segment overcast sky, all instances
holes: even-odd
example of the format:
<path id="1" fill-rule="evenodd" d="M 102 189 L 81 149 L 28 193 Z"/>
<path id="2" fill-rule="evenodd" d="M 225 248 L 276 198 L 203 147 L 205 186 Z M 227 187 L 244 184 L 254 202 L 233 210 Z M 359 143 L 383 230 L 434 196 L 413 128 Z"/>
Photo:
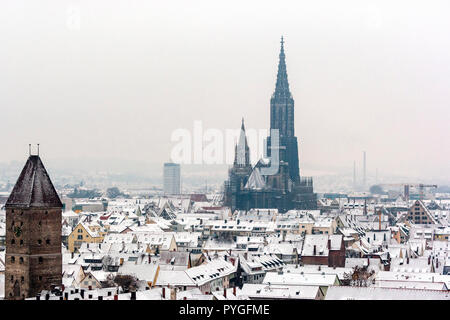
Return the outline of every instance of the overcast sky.
<path id="1" fill-rule="evenodd" d="M 2 1 L 0 9 L 0 110 L 2 137 L 0 141 L 0 162 L 25 159 L 29 143 L 41 143 L 41 156 L 47 159 L 82 158 L 109 158 L 144 161 L 159 164 L 170 159 L 171 133 L 178 128 L 192 129 L 194 120 L 203 120 L 203 128 L 238 129 L 243 116 L 248 128 L 263 129 L 269 127 L 269 101 L 275 85 L 280 36 L 284 34 L 287 67 L 291 91 L 295 100 L 295 128 L 299 143 L 301 171 L 306 175 L 338 168 L 352 168 L 354 159 L 361 163 L 363 149 L 367 152 L 367 170 L 418 176 L 450 179 L 450 1 L 230 1 L 111 1 Z"/>

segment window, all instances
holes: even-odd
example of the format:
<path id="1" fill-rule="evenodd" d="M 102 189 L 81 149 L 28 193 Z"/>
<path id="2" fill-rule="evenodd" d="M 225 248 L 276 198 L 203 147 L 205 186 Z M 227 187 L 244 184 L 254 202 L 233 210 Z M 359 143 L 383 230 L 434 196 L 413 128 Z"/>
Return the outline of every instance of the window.
<path id="1" fill-rule="evenodd" d="M 24 280 L 24 276 L 21 276 L 21 281 L 23 284 Z"/>
<path id="2" fill-rule="evenodd" d="M 19 263 L 22 264 L 23 264 L 24 260 L 23 257 L 20 257 L 19 259 Z"/>
<path id="3" fill-rule="evenodd" d="M 42 241 L 43 240 L 39 239 L 37 241 L 40 246 L 42 242 Z"/>
<path id="4" fill-rule="evenodd" d="M 83 232 L 82 229 L 78 229 L 78 233 L 82 233 Z"/>
<path id="5" fill-rule="evenodd" d="M 23 245 L 23 240 L 20 240 L 20 245 Z"/>
<path id="6" fill-rule="evenodd" d="M 83 236 L 82 235 L 78 235 L 77 239 L 82 240 L 83 238 Z"/>
<path id="7" fill-rule="evenodd" d="M 50 239 L 46 239 L 46 244 L 49 245 L 50 243 Z"/>
<path id="8" fill-rule="evenodd" d="M 15 240 L 13 238 L 11 241 L 11 244 L 15 244 Z"/>
<path id="9" fill-rule="evenodd" d="M 41 281 L 42 281 L 42 276 L 38 276 L 38 280 Z"/>
<path id="10" fill-rule="evenodd" d="M 43 258 L 41 257 L 38 258 L 38 263 L 41 264 L 43 263 Z"/>
<path id="11" fill-rule="evenodd" d="M 15 263 L 15 258 L 13 255 L 11 258 L 11 263 Z"/>

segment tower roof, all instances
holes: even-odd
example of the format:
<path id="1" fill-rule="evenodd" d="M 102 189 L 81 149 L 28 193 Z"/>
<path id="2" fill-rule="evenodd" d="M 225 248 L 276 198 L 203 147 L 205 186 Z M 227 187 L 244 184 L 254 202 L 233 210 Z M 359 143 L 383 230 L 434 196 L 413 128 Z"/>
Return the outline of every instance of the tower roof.
<path id="1" fill-rule="evenodd" d="M 249 148 L 246 135 L 244 122 L 244 118 L 242 118 L 242 120 L 239 139 L 237 144 L 235 147 L 235 158 L 234 163 L 235 165 L 246 166 L 250 164 L 249 153 Z"/>
<path id="2" fill-rule="evenodd" d="M 26 208 L 30 207 L 49 208 L 62 208 L 62 204 L 58 195 L 42 162 L 38 155 L 30 155 L 12 191 L 5 205 L 6 208 L 11 207 L 17 207 Z"/>
<path id="3" fill-rule="evenodd" d="M 274 97 L 279 98 L 289 98 L 291 97 L 291 93 L 290 93 L 288 80 L 286 67 L 284 47 L 284 39 L 282 35 L 281 40 L 281 47 L 279 56 L 279 60 L 277 78 L 275 91 L 273 95 Z"/>

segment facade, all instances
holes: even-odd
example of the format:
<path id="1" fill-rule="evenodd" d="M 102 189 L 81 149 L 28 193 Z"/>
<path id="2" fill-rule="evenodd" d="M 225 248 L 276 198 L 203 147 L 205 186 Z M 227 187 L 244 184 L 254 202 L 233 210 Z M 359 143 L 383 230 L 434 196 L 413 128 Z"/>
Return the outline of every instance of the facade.
<path id="1" fill-rule="evenodd" d="M 180 165 L 175 163 L 164 163 L 164 193 L 172 195 L 179 194 L 181 193 L 180 174 Z"/>
<path id="2" fill-rule="evenodd" d="M 416 200 L 413 205 L 409 210 L 407 217 L 407 219 L 411 221 L 415 224 L 436 224 L 436 222 L 434 218 L 430 212 L 423 203 L 422 201 L 418 200 Z"/>
<path id="3" fill-rule="evenodd" d="M 60 286 L 62 282 L 61 227 L 63 206 L 57 193 L 38 155 L 30 155 L 5 205 L 6 211 L 6 248 L 5 299 L 17 300 L 32 297 L 44 290 L 49 290 L 55 286 Z"/>
<path id="4" fill-rule="evenodd" d="M 87 226 L 80 222 L 72 231 L 67 240 L 68 246 L 68 250 L 71 252 L 75 252 L 81 247 L 82 243 L 100 243 L 103 241 L 103 237 L 97 232 L 92 230 Z"/>
<path id="5" fill-rule="evenodd" d="M 235 159 L 233 165 L 229 170 L 229 179 L 225 182 L 224 195 L 224 203 L 233 210 L 248 210 L 252 208 L 276 208 L 281 212 L 285 212 L 291 209 L 317 209 L 317 197 L 313 190 L 313 178 L 300 176 L 297 138 L 294 132 L 294 101 L 289 89 L 289 85 L 287 77 L 284 48 L 284 42 L 282 37 L 276 86 L 270 101 L 270 135 L 267 140 L 266 158 L 261 158 L 253 168 L 250 162 L 249 151 L 245 131 L 244 121 L 242 121 L 240 137 L 235 149 Z M 268 173 L 271 168 L 277 168 L 276 173 Z M 273 151 L 277 149 L 278 157 Z"/>

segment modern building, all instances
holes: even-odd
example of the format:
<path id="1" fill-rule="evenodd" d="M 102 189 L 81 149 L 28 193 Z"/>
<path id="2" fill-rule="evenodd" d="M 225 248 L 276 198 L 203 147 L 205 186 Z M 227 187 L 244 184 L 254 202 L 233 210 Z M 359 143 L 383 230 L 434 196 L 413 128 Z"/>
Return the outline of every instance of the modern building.
<path id="1" fill-rule="evenodd" d="M 180 165 L 175 163 L 164 163 L 164 193 L 170 195 L 180 194 L 181 192 L 180 175 Z"/>
<path id="2" fill-rule="evenodd" d="M 294 131 L 294 101 L 289 88 L 286 67 L 283 38 L 281 38 L 281 45 L 276 86 L 270 101 L 270 135 L 267 139 L 265 158 L 260 159 L 253 168 L 250 162 L 249 149 L 245 132 L 244 120 L 242 123 L 239 141 L 235 148 L 235 159 L 233 165 L 229 170 L 229 179 L 225 182 L 224 193 L 224 204 L 230 207 L 232 211 L 236 210 L 248 210 L 252 208 L 276 208 L 281 212 L 285 212 L 291 209 L 317 209 L 317 196 L 313 191 L 313 181 L 311 177 L 301 177 L 299 168 L 298 143 Z"/>

